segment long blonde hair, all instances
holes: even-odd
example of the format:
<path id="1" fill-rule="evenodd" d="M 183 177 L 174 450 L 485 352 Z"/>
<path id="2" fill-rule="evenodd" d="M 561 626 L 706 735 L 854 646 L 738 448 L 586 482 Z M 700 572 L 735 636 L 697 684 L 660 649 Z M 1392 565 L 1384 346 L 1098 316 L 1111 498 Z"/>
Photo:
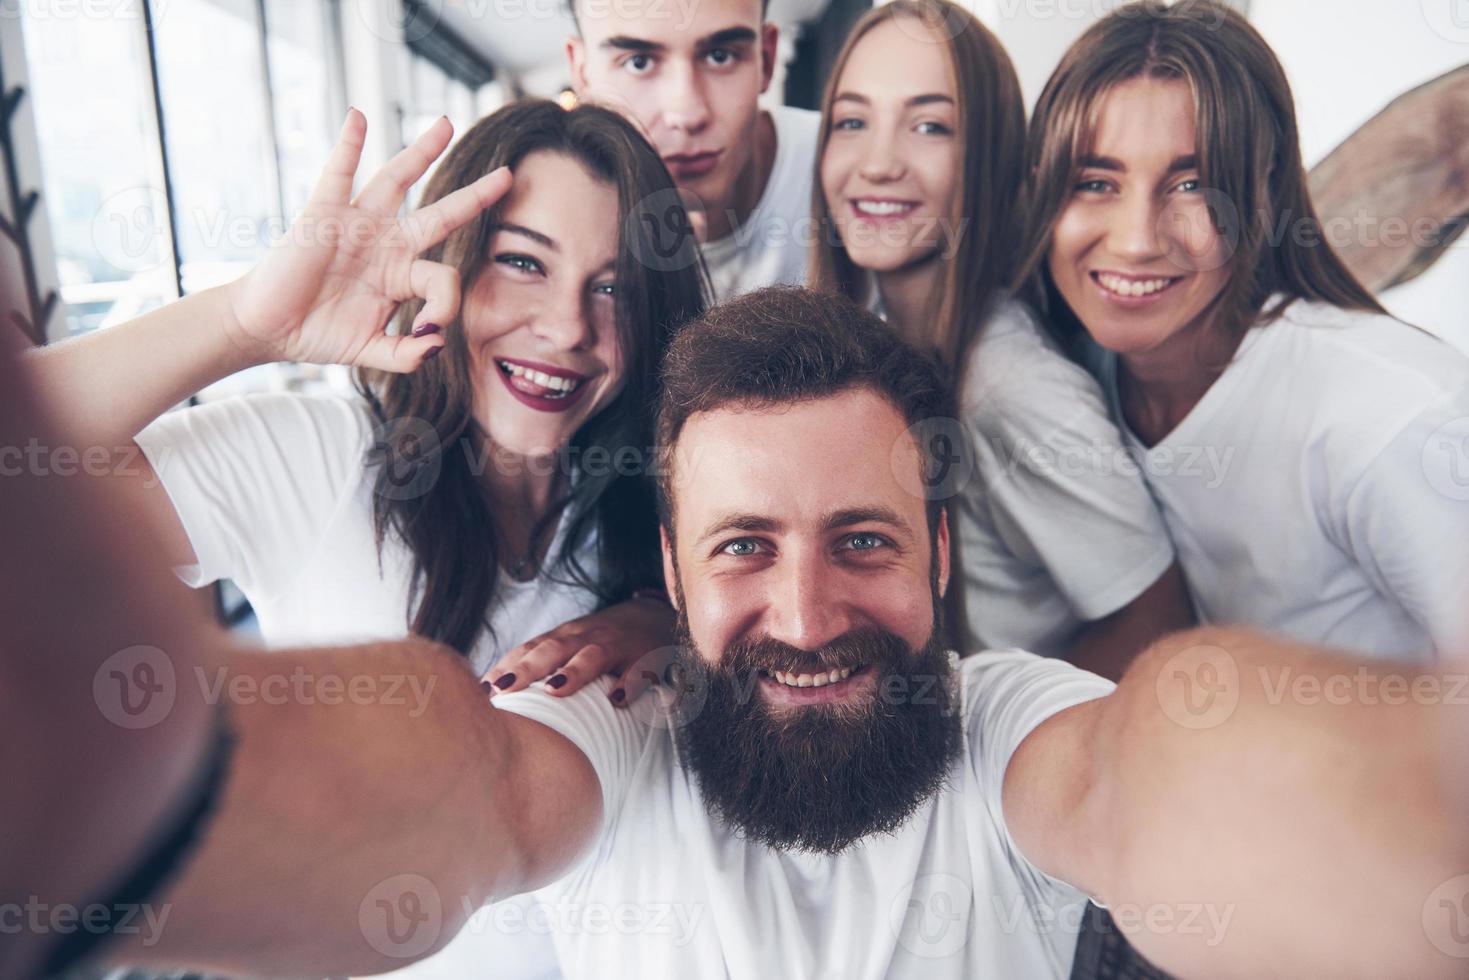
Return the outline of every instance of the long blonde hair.
<path id="1" fill-rule="evenodd" d="M 924 341 L 936 348 L 950 368 L 958 364 L 997 295 L 1013 286 L 1017 243 L 1023 226 L 1020 205 L 1026 118 L 1020 84 L 1012 62 L 997 38 L 968 11 L 947 0 L 897 0 L 867 12 L 853 28 L 836 59 L 822 101 L 822 121 L 811 212 L 818 235 L 808 275 L 810 286 L 864 301 L 871 287 L 867 275 L 853 263 L 838 235 L 821 186 L 821 162 L 832 133 L 833 103 L 840 77 L 857 43 L 876 27 L 900 17 L 914 18 L 944 39 L 957 94 L 959 144 L 964 150 L 959 187 L 951 212 L 951 233 L 958 236 L 951 258 L 945 263 Z"/>

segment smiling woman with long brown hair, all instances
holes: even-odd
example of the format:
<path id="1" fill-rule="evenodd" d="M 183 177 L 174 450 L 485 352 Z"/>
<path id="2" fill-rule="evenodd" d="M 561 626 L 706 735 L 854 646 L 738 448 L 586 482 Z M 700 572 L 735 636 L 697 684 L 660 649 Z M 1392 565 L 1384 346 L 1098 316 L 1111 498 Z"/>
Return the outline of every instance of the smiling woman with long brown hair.
<path id="1" fill-rule="evenodd" d="M 270 645 L 345 642 L 420 634 L 454 647 L 477 674 L 515 655 L 519 674 L 496 674 L 500 690 L 518 689 L 556 669 L 548 685 L 561 695 L 672 641 L 672 612 L 664 601 L 634 593 L 659 584 L 655 509 L 646 466 L 657 365 L 672 330 L 703 307 L 697 256 L 653 269 L 638 259 L 654 253 L 638 209 L 675 193 L 659 157 L 629 124 L 607 110 L 534 101 L 511 105 L 472 127 L 441 162 L 418 212 L 398 218 L 405 194 L 447 147 L 453 130 L 443 119 L 350 198 L 367 122 L 353 110 L 309 205 L 284 241 L 242 280 L 186 298 L 132 322 L 33 354 L 32 366 L 87 446 L 141 446 L 147 463 L 120 469 L 119 481 L 158 522 L 164 560 L 191 586 L 232 578 L 251 602 Z M 284 360 L 357 367 L 361 398 L 265 393 L 162 414 L 193 391 L 249 365 Z M 541 976 L 553 969 L 545 936 L 498 936 L 499 976 Z M 611 694 L 631 701 L 643 679 L 630 670 Z"/>
<path id="2" fill-rule="evenodd" d="M 1038 101 L 1028 141 L 1033 210 L 1025 260 L 1036 295 L 1068 341 L 1084 339 L 1104 351 L 1097 364 L 1113 413 L 1164 515 L 1203 619 L 1252 624 L 1307 641 L 1381 657 L 1428 658 L 1469 646 L 1469 608 L 1462 590 L 1469 577 L 1469 360 L 1440 340 L 1389 316 L 1332 251 L 1309 197 L 1291 89 L 1278 60 L 1258 32 L 1236 11 L 1208 0 L 1171 6 L 1149 0 L 1121 8 L 1089 30 L 1067 53 Z"/>
<path id="3" fill-rule="evenodd" d="M 1190 621 L 1186 595 L 1162 521 L 1136 472 L 1110 468 L 1122 445 L 1096 382 L 1053 343 L 1032 309 L 1011 295 L 1023 222 L 1021 199 L 1025 122 L 1019 80 L 1000 42 L 971 13 L 945 0 L 898 0 L 871 11 L 855 26 L 836 62 L 825 100 L 814 214 L 820 237 L 813 256 L 812 285 L 877 305 L 891 327 L 914 344 L 938 351 L 959 385 L 964 431 L 950 438 L 969 443 L 977 470 L 949 502 L 958 571 L 950 599 L 957 641 L 968 649 L 1016 647 L 1071 660 L 1114 679 L 1149 641 Z"/>

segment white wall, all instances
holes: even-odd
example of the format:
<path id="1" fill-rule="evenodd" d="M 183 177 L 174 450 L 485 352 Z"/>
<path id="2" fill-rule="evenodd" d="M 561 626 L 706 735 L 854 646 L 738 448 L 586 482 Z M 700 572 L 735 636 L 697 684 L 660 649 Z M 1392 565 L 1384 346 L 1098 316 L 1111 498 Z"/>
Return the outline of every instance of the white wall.
<path id="1" fill-rule="evenodd" d="M 1315 0 L 1251 0 L 1250 17 L 1282 59 L 1295 93 L 1307 166 L 1315 164 L 1398 95 L 1469 62 L 1469 3 L 1464 0 L 1344 0 L 1328 5 Z M 1384 294 L 1383 301 L 1397 315 L 1439 334 L 1469 351 L 1469 255 L 1469 240 L 1462 239 L 1421 278 Z"/>

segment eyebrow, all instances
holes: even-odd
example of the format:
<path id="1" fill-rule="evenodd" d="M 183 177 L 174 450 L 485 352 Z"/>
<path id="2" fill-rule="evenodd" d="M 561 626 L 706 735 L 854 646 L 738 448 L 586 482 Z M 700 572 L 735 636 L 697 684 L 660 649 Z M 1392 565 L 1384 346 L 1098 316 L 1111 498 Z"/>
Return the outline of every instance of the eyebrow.
<path id="1" fill-rule="evenodd" d="M 954 98 L 942 93 L 930 93 L 911 97 L 903 102 L 906 107 L 914 107 L 931 104 L 954 104 Z M 857 93 L 843 92 L 834 97 L 834 102 L 848 101 L 866 105 L 870 105 L 870 100 L 865 96 Z"/>
<path id="2" fill-rule="evenodd" d="M 826 532 L 863 524 L 881 524 L 907 534 L 911 533 L 909 526 L 894 510 L 880 506 L 841 509 L 828 515 L 822 522 L 822 530 Z M 742 513 L 729 515 L 711 524 L 697 540 L 701 544 L 709 539 L 731 531 L 777 533 L 786 528 L 782 522 L 773 518 L 756 514 Z"/>
<path id="3" fill-rule="evenodd" d="M 695 47 L 699 50 L 723 46 L 732 46 L 753 43 L 757 38 L 756 31 L 747 27 L 731 27 L 714 32 L 695 42 Z M 616 35 L 602 41 L 600 47 L 639 53 L 659 54 L 668 51 L 667 46 L 661 43 L 625 35 Z"/>
<path id="4" fill-rule="evenodd" d="M 1126 172 L 1127 168 L 1121 161 L 1113 157 L 1086 155 L 1079 159 L 1080 169 L 1094 169 L 1121 172 Z M 1167 173 L 1171 174 L 1191 170 L 1198 169 L 1198 159 L 1196 155 L 1190 154 L 1176 157 L 1170 164 Z"/>
<path id="5" fill-rule="evenodd" d="M 542 233 L 518 224 L 502 222 L 492 227 L 491 232 L 504 232 L 516 234 L 525 237 L 554 251 L 559 251 L 559 247 L 555 240 Z"/>

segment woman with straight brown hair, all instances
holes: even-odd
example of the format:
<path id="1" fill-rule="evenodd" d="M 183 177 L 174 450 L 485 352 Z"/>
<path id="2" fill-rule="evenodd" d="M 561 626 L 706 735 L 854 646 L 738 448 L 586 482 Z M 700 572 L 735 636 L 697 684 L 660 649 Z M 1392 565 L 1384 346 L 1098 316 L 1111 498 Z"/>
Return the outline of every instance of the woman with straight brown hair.
<path id="1" fill-rule="evenodd" d="M 1308 641 L 1382 657 L 1427 658 L 1469 645 L 1469 362 L 1444 342 L 1390 317 L 1331 250 L 1309 198 L 1291 89 L 1276 56 L 1241 14 L 1212 0 L 1171 5 L 1148 0 L 1120 8 L 1088 31 L 1065 56 L 1037 103 L 1029 138 L 1031 220 L 1025 256 L 1027 280 L 1066 342 L 1088 339 L 1104 351 L 1096 363 L 1111 409 L 1163 512 L 1203 620 L 1258 625 Z"/>
<path id="2" fill-rule="evenodd" d="M 660 585 L 656 515 L 647 467 L 657 367 L 672 330 L 702 309 L 702 285 L 695 260 L 650 266 L 641 259 L 656 253 L 638 209 L 675 193 L 662 161 L 632 126 L 608 110 L 531 101 L 512 104 L 478 123 L 449 151 L 427 186 L 422 209 L 399 219 L 406 192 L 447 148 L 453 129 L 444 118 L 351 197 L 367 122 L 353 110 L 306 210 L 264 261 L 235 283 L 190 296 L 127 324 L 35 353 L 31 364 L 87 446 L 140 446 L 145 460 L 119 470 L 122 484 L 157 518 L 164 559 L 193 587 L 227 577 L 241 585 L 271 646 L 426 636 L 456 649 L 476 676 L 514 655 L 516 673 L 499 672 L 499 690 L 513 690 L 556 671 L 546 685 L 559 696 L 672 641 L 673 615 L 665 600 L 637 592 Z M 162 414 L 194 391 L 247 366 L 277 361 L 353 365 L 362 397 L 258 394 Z M 547 936 L 523 930 L 493 936 L 497 977 L 546 977 L 558 973 Z M 388 678 L 367 678 L 376 694 L 412 705 L 433 692 L 404 692 Z M 629 702 L 645 679 L 629 670 L 608 695 Z M 326 697 L 365 696 L 356 676 Z"/>
<path id="3" fill-rule="evenodd" d="M 857 23 L 838 56 L 825 97 L 813 211 L 820 236 L 813 254 L 811 285 L 876 305 L 893 328 L 913 343 L 936 350 L 958 379 L 965 427 L 953 441 L 970 444 L 977 470 L 949 506 L 960 578 L 951 592 L 956 639 L 968 649 L 1016 647 L 1062 657 L 1114 678 L 1150 640 L 1189 621 L 1186 596 L 1162 522 L 1137 472 L 1114 466 L 1122 444 L 1095 381 L 1061 352 L 1028 306 L 1010 296 L 1022 226 L 1024 111 L 1018 78 L 999 41 L 969 12 L 945 0 L 899 0 L 872 10 Z"/>

